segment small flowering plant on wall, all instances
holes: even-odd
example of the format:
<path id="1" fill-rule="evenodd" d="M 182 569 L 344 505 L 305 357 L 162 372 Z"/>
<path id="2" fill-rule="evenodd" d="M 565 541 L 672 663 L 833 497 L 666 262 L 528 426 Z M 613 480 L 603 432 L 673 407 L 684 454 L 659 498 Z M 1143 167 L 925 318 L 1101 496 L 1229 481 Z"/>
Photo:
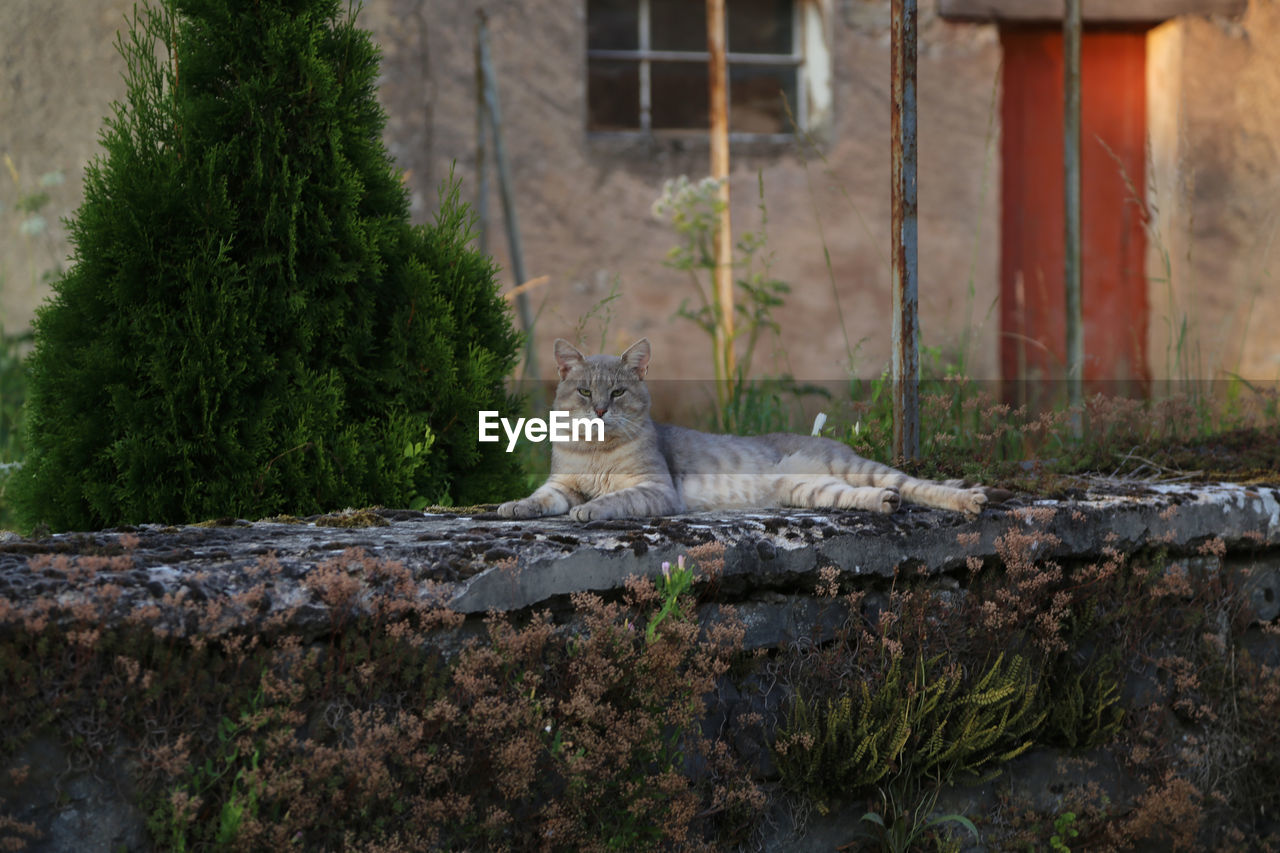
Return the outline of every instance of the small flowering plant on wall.
<path id="1" fill-rule="evenodd" d="M 677 566 L 673 569 L 669 561 L 664 561 L 661 565 L 661 574 L 656 580 L 656 585 L 662 601 L 660 608 L 651 618 L 646 629 L 646 638 L 649 643 L 654 641 L 658 626 L 673 613 L 679 605 L 681 597 L 691 588 L 695 577 L 692 567 L 686 567 L 685 555 L 678 555 Z"/>

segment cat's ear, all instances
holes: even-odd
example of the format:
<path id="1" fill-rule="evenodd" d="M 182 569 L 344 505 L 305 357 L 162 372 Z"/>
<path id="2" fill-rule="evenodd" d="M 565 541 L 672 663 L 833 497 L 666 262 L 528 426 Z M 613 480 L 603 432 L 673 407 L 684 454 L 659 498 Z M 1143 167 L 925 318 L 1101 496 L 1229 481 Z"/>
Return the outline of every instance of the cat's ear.
<path id="1" fill-rule="evenodd" d="M 567 341 L 557 338 L 554 345 L 554 351 L 560 379 L 565 379 L 571 369 L 576 366 L 585 362 L 585 356 Z"/>
<path id="2" fill-rule="evenodd" d="M 635 371 L 640 379 L 644 379 L 651 354 L 651 345 L 646 337 L 632 345 L 621 354 L 621 361 Z"/>

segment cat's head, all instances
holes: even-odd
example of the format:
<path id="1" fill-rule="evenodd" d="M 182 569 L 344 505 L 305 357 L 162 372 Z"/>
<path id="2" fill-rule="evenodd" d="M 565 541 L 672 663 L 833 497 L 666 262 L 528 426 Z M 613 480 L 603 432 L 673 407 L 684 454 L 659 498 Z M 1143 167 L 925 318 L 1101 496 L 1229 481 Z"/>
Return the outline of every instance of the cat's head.
<path id="1" fill-rule="evenodd" d="M 635 343 L 619 356 L 602 355 L 586 356 L 564 339 L 556 339 L 555 356 L 560 378 L 556 393 L 554 409 L 569 411 L 572 418 L 600 417 L 604 422 L 606 438 L 625 438 L 635 434 L 647 420 L 651 399 L 644 380 L 651 352 L 647 338 Z"/>

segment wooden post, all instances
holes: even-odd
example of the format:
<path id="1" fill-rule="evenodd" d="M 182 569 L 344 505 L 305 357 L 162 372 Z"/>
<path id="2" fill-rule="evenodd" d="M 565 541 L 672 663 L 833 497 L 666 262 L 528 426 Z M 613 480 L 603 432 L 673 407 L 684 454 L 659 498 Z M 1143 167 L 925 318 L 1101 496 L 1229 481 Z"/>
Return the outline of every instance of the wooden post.
<path id="1" fill-rule="evenodd" d="M 499 185 L 509 243 L 510 258 L 517 287 L 526 282 L 521 241 L 509 164 L 502 136 L 502 124 L 496 82 L 488 39 L 487 22 L 483 10 L 478 10 L 478 42 L 482 74 L 484 78 L 484 97 L 489 126 L 492 132 L 498 171 Z M 533 319 L 526 292 L 521 291 L 516 294 L 517 313 L 526 336 L 525 376 L 537 378 L 537 361 L 533 337 Z"/>
<path id="2" fill-rule="evenodd" d="M 916 86 L 917 0 L 891 0 L 891 141 L 892 239 L 891 269 L 892 285 L 892 335 L 891 376 L 893 387 L 893 452 L 895 459 L 914 459 L 919 457 L 918 257 L 917 183 L 917 107 Z"/>
<path id="3" fill-rule="evenodd" d="M 723 417 L 736 367 L 734 352 L 734 305 L 732 255 L 733 250 L 730 208 L 727 77 L 725 10 L 724 0 L 706 0 L 709 65 L 710 159 L 711 176 L 719 181 L 719 201 L 722 208 L 715 237 L 715 265 L 714 288 L 716 312 L 715 355 L 717 378 L 717 397 Z"/>

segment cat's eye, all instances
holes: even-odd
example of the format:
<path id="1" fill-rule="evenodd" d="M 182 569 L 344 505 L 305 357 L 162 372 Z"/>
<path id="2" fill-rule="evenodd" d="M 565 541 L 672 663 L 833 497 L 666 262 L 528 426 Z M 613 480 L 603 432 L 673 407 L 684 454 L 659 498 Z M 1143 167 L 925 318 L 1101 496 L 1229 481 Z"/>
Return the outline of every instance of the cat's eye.
<path id="1" fill-rule="evenodd" d="M 589 388 L 580 387 L 577 390 L 579 394 L 586 398 L 590 398 L 591 392 Z"/>
<path id="2" fill-rule="evenodd" d="M 616 398 L 620 397 L 624 394 L 626 389 L 620 388 L 611 390 L 611 397 Z"/>

